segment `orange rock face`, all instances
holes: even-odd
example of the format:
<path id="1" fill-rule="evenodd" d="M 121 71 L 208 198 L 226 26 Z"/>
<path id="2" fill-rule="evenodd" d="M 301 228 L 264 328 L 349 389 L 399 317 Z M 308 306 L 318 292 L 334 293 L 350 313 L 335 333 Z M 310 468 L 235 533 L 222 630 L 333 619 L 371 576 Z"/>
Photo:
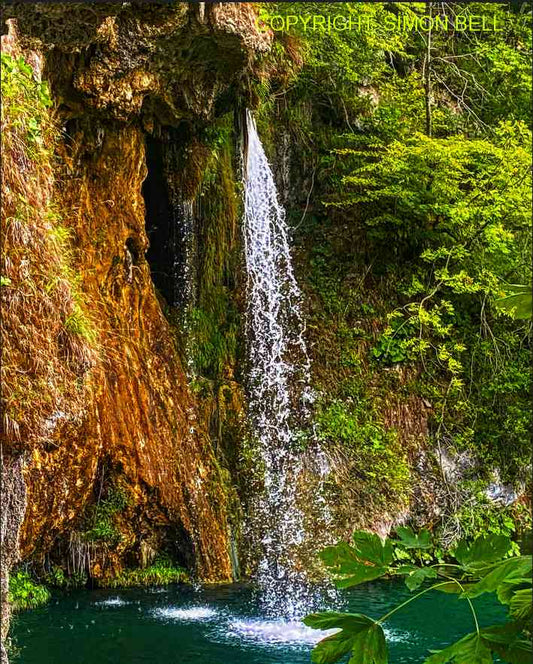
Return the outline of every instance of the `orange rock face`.
<path id="1" fill-rule="evenodd" d="M 63 427 L 57 448 L 46 451 L 35 449 L 27 469 L 28 507 L 22 533 L 23 557 L 28 556 L 37 543 L 42 550 L 48 549 L 55 534 L 76 521 L 81 507 L 92 493 L 99 463 L 103 460 L 125 479 L 137 503 L 154 501 L 161 523 L 177 522 L 190 534 L 199 573 L 212 581 L 231 577 L 227 551 L 226 503 L 210 443 L 201 428 L 169 327 L 157 300 L 144 252 L 147 246 L 141 185 L 146 173 L 144 158 L 143 138 L 139 129 L 119 127 L 115 133 L 108 133 L 99 149 L 93 152 L 84 140 L 76 142 L 80 147 L 71 157 L 77 177 L 63 183 L 61 208 L 68 212 L 67 226 L 74 229 L 76 240 L 76 265 L 81 276 L 83 293 L 91 304 L 89 313 L 98 329 L 101 358 L 91 374 L 85 415 L 81 427 Z"/>
<path id="2" fill-rule="evenodd" d="M 227 580 L 232 574 L 229 553 L 227 492 L 212 446 L 188 386 L 173 334 L 156 295 L 145 253 L 148 247 L 142 186 L 147 173 L 143 132 L 146 127 L 175 125 L 184 119 L 209 123 L 223 97 L 225 112 L 236 101 L 231 95 L 258 54 L 269 48 L 270 36 L 257 32 L 252 6 L 246 3 L 190 8 L 188 4 L 131 8 L 122 3 L 88 6 L 40 4 L 7 9 L 5 18 L 13 18 L 22 50 L 32 49 L 43 56 L 43 78 L 49 80 L 60 120 L 68 122 L 47 185 L 71 237 L 72 265 L 78 275 L 84 315 L 90 320 L 95 338 L 87 345 L 85 361 L 68 373 L 68 352 L 55 337 L 51 368 L 64 377 L 49 394 L 39 373 L 42 406 L 29 427 L 4 443 L 16 459 L 22 453 L 27 494 L 25 517 L 20 530 L 21 557 L 42 559 L 61 541 L 67 558 L 88 506 L 94 502 L 106 481 L 119 482 L 128 502 L 117 521 L 123 542 L 105 555 L 98 553 L 90 563 L 94 577 L 114 573 L 132 562 L 132 552 L 146 560 L 161 543 L 172 543 L 187 565 L 204 580 Z M 49 318 L 59 330 L 69 316 L 58 311 Z M 75 352 L 83 354 L 83 342 Z"/>

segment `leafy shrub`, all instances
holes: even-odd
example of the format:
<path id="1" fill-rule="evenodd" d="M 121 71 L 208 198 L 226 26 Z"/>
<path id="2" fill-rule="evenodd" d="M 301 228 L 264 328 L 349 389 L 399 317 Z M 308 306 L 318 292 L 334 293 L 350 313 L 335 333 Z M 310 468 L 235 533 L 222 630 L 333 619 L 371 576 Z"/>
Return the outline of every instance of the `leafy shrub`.
<path id="1" fill-rule="evenodd" d="M 54 566 L 50 572 L 46 574 L 45 579 L 47 586 L 65 589 L 81 588 L 86 586 L 88 579 L 87 573 L 81 572 L 75 572 L 67 576 L 62 568 Z"/>
<path id="2" fill-rule="evenodd" d="M 9 591 L 8 598 L 14 610 L 22 610 L 40 607 L 48 602 L 51 596 L 49 591 L 46 587 L 35 582 L 27 571 L 18 571 L 10 575 L 9 582 Z"/>
<path id="3" fill-rule="evenodd" d="M 426 664 L 471 663 L 490 664 L 495 654 L 511 664 L 526 664 L 531 661 L 530 623 L 532 615 L 532 556 L 508 557 L 511 549 L 511 539 L 502 535 L 491 535 L 470 541 L 460 541 L 453 552 L 454 562 L 430 565 L 398 564 L 394 562 L 393 543 L 389 538 L 383 541 L 376 534 L 365 531 L 355 531 L 351 544 L 343 542 L 323 550 L 319 555 L 340 588 L 347 588 L 390 575 L 404 577 L 408 590 L 419 592 L 377 619 L 361 614 L 329 612 L 309 615 L 304 620 L 305 624 L 316 629 L 339 629 L 336 633 L 319 642 L 312 652 L 312 661 L 318 664 L 335 664 L 351 653 L 350 664 L 387 664 L 389 660 L 383 625 L 392 615 L 431 590 L 456 594 L 459 600 L 466 600 L 471 610 L 475 631 L 440 651 L 435 652 L 426 659 Z M 478 617 L 471 600 L 485 593 L 493 593 L 508 610 L 508 622 L 480 629 Z M 431 546 L 428 530 L 416 535 L 408 528 L 399 529 L 399 545 L 405 549 L 423 551 Z M 418 590 L 430 580 L 430 586 Z"/>
<path id="4" fill-rule="evenodd" d="M 128 506 L 128 500 L 126 495 L 122 489 L 114 487 L 109 490 L 107 497 L 91 507 L 88 516 L 88 528 L 84 533 L 84 539 L 87 541 L 103 541 L 113 544 L 117 544 L 121 540 L 121 535 L 114 522 L 114 517 Z"/>

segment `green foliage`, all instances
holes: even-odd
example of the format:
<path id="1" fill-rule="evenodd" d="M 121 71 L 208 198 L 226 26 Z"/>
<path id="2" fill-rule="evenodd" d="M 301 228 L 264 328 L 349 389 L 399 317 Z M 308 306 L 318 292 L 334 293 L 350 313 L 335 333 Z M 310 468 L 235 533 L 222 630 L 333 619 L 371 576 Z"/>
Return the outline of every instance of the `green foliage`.
<path id="1" fill-rule="evenodd" d="M 503 559 L 510 549 L 510 541 L 508 537 L 501 535 L 492 535 L 488 537 L 479 537 L 472 542 L 468 542 L 463 540 L 458 544 L 454 552 L 454 556 L 459 563 L 465 568 L 469 568 L 479 563 L 483 565 Z"/>
<path id="2" fill-rule="evenodd" d="M 14 610 L 22 610 L 26 609 L 37 608 L 45 604 L 49 601 L 51 595 L 47 587 L 43 585 L 36 583 L 28 572 L 20 570 L 11 574 L 9 580 L 9 591 L 8 598 Z"/>
<path id="3" fill-rule="evenodd" d="M 496 304 L 500 309 L 509 313 L 514 319 L 531 319 L 532 313 L 532 291 L 531 286 L 519 285 L 515 284 L 505 286 L 505 290 L 507 294 L 503 297 L 496 300 Z"/>
<path id="4" fill-rule="evenodd" d="M 483 15 L 504 28 L 496 32 L 434 31 L 431 42 L 430 85 L 431 135 L 427 135 L 425 111 L 427 34 L 384 30 L 387 17 L 420 17 L 429 10 L 424 3 L 272 3 L 260 9 L 266 15 L 341 16 L 371 21 L 372 30 L 317 31 L 294 28 L 289 35 L 276 33 L 269 98 L 262 106 L 263 124 L 279 137 L 281 126 L 290 138 L 296 205 L 288 212 L 306 255 L 298 267 L 311 301 L 308 329 L 321 399 L 316 412 L 324 440 L 355 463 L 345 479 L 351 490 L 355 485 L 367 510 L 376 495 L 388 502 L 386 485 L 395 468 L 382 451 L 367 454 L 376 438 L 389 433 L 382 412 L 413 409 L 411 394 L 428 405 L 430 443 L 454 453 L 468 451 L 477 462 L 469 475 L 487 481 L 493 469 L 499 469 L 502 482 L 519 484 L 529 463 L 530 375 L 527 321 L 514 320 L 500 303 L 511 292 L 507 284 L 530 284 L 530 93 L 531 16 L 528 8 L 490 3 L 433 4 L 439 14 Z M 459 525 L 466 533 L 481 516 L 485 501 L 475 517 L 474 492 L 464 502 Z M 410 468 L 399 449 L 401 474 L 406 480 Z M 353 396 L 345 386 L 351 381 L 365 385 Z M 391 393 L 391 373 L 398 372 L 397 396 Z M 397 447 L 404 448 L 409 444 L 399 426 Z M 367 474 L 378 464 L 383 483 Z M 409 494 L 408 482 L 402 479 L 403 495 Z"/>
<path id="5" fill-rule="evenodd" d="M 52 104 L 48 84 L 36 81 L 32 67 L 26 63 L 22 56 L 15 58 L 3 52 L 1 58 L 2 78 L 1 89 L 3 102 L 2 111 L 2 123 L 9 122 L 14 130 L 23 130 L 28 153 L 33 159 L 38 160 L 46 156 L 45 141 L 50 129 L 48 110 Z"/>
<path id="6" fill-rule="evenodd" d="M 420 363 L 424 370 L 420 385 L 423 396 L 431 400 L 436 411 L 437 438 L 443 435 L 461 450 L 471 446 L 482 457 L 490 446 L 488 465 L 498 465 L 511 479 L 518 466 L 525 466 L 528 409 L 525 396 L 530 374 L 525 365 L 527 350 L 522 343 L 517 326 L 502 311 L 516 308 L 500 306 L 510 275 L 523 283 L 530 280 L 530 140 L 528 130 L 521 123 L 501 123 L 489 139 L 468 139 L 461 135 L 438 139 L 421 135 L 387 143 L 374 143 L 371 149 L 344 149 L 342 155 L 360 165 L 343 180 L 343 191 L 327 203 L 345 210 L 357 205 L 366 237 L 376 255 L 375 264 L 396 272 L 401 294 L 400 305 L 388 314 L 387 323 L 370 353 L 374 361 L 383 366 Z M 510 404 L 497 411 L 490 405 L 489 393 L 497 390 L 502 407 L 506 398 Z M 502 361 L 502 352 L 514 356 L 511 363 Z M 485 431 L 493 431 L 489 447 Z"/>
<path id="7" fill-rule="evenodd" d="M 384 631 L 380 624 L 361 614 L 345 614 L 332 612 L 325 614 L 311 614 L 303 620 L 306 625 L 315 629 L 339 629 L 339 632 L 321 641 L 314 649 L 312 655 L 312 661 L 318 664 L 332 664 L 351 651 L 352 655 L 350 659 L 350 664 L 387 664 L 387 649 Z"/>
<path id="8" fill-rule="evenodd" d="M 173 564 L 165 557 L 161 557 L 155 560 L 153 564 L 145 568 L 127 569 L 116 576 L 99 581 L 99 585 L 103 587 L 116 588 L 121 588 L 139 586 L 166 585 L 176 583 L 185 583 L 188 579 L 187 572 L 182 568 L 171 565 Z"/>
<path id="9" fill-rule="evenodd" d="M 321 557 L 339 588 L 347 588 L 387 575 L 403 576 L 410 591 L 415 591 L 428 581 L 436 581 L 376 620 L 361 614 L 340 614 L 332 612 L 310 615 L 304 620 L 305 624 L 317 629 L 337 628 L 341 631 L 319 642 L 313 651 L 312 662 L 334 664 L 351 651 L 350 664 L 388 664 L 388 653 L 382 626 L 393 614 L 431 590 L 457 594 L 458 601 L 467 601 L 471 609 L 475 631 L 446 648 L 430 655 L 425 664 L 491 663 L 495 654 L 511 664 L 522 664 L 531 661 L 532 650 L 529 638 L 529 621 L 532 611 L 532 556 L 505 557 L 511 552 L 512 541 L 503 535 L 490 535 L 471 541 L 459 541 L 454 553 L 454 562 L 428 565 L 405 565 L 393 562 L 393 542 L 387 538 L 384 542 L 376 535 L 365 531 L 356 531 L 353 536 L 353 544 L 341 543 L 322 552 Z M 509 615 L 506 623 L 481 629 L 471 599 L 485 593 L 494 593 L 500 602 L 508 607 Z M 429 545 L 429 532 L 423 531 L 416 536 L 409 528 L 401 528 L 399 544 L 407 549 L 427 549 Z"/>
<path id="10" fill-rule="evenodd" d="M 474 539 L 484 534 L 503 535 L 512 539 L 513 553 L 518 553 L 519 548 L 516 540 L 520 531 L 531 531 L 531 512 L 527 506 L 518 504 L 502 507 L 489 500 L 484 491 L 480 489 L 481 482 L 467 483 L 463 483 L 469 485 L 466 490 L 472 497 L 462 505 L 454 516 L 458 529 L 465 539 Z"/>
<path id="11" fill-rule="evenodd" d="M 503 657 L 505 661 L 511 664 L 526 664 L 531 661 L 531 643 L 520 637 L 519 630 L 508 628 L 491 627 L 481 629 L 476 633 L 469 634 L 447 648 L 432 655 L 426 660 L 426 664 L 441 664 L 467 662 L 473 664 L 492 664 L 494 654 Z"/>
<path id="12" fill-rule="evenodd" d="M 115 487 L 111 487 L 106 497 L 94 505 L 90 507 L 87 517 L 88 528 L 84 532 L 83 536 L 86 541 L 93 542 L 103 541 L 115 546 L 121 539 L 121 535 L 116 526 L 114 517 L 128 507 L 129 502 L 125 493 L 122 489 Z"/>
<path id="13" fill-rule="evenodd" d="M 365 480 L 367 491 L 376 493 L 376 497 L 383 493 L 385 484 L 390 493 L 395 493 L 398 498 L 406 497 L 410 486 L 410 473 L 405 456 L 398 439 L 397 432 L 393 429 L 388 429 L 381 423 L 374 406 L 364 396 L 360 395 L 358 399 L 329 399 L 324 403 L 319 404 L 316 416 L 318 436 L 330 446 L 340 445 L 358 467 Z"/>
<path id="14" fill-rule="evenodd" d="M 83 572 L 77 572 L 67 575 L 61 567 L 55 566 L 45 575 L 45 581 L 48 586 L 63 589 L 81 588 L 86 586 L 88 579 L 87 574 Z"/>

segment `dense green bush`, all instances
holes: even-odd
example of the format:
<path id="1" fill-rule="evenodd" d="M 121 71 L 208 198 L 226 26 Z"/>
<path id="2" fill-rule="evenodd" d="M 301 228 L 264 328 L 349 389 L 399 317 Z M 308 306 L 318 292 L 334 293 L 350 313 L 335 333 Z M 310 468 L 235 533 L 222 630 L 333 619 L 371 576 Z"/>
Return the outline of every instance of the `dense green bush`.
<path id="1" fill-rule="evenodd" d="M 48 602 L 51 596 L 47 587 L 34 581 L 30 574 L 25 571 L 20 570 L 11 574 L 9 580 L 9 600 L 14 610 L 21 610 L 40 607 Z"/>

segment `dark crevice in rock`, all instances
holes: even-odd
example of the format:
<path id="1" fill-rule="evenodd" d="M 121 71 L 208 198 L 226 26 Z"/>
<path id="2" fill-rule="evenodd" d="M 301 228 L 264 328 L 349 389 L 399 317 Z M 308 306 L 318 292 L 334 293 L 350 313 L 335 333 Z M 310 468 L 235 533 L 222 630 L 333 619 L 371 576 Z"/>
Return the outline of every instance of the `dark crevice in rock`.
<path id="1" fill-rule="evenodd" d="M 146 256 L 149 263 L 153 282 L 160 293 L 169 303 L 173 303 L 175 298 L 175 286 L 173 276 L 173 266 L 175 259 L 176 240 L 175 235 L 174 213 L 167 181 L 164 172 L 164 148 L 161 140 L 146 136 L 146 154 L 147 176 L 143 184 L 142 192 L 145 203 L 145 210 L 146 230 L 149 241 L 149 247 Z"/>
<path id="2" fill-rule="evenodd" d="M 192 229 L 191 204 L 183 190 L 182 181 L 187 179 L 187 165 L 188 143 L 190 139 L 190 129 L 184 125 L 177 129 L 168 129 L 162 139 L 145 135 L 147 176 L 143 184 L 142 192 L 145 204 L 145 215 L 146 231 L 149 241 L 149 247 L 146 257 L 150 267 L 153 282 L 160 294 L 170 306 L 181 308 L 185 305 L 189 276 L 187 272 L 187 249 Z"/>

